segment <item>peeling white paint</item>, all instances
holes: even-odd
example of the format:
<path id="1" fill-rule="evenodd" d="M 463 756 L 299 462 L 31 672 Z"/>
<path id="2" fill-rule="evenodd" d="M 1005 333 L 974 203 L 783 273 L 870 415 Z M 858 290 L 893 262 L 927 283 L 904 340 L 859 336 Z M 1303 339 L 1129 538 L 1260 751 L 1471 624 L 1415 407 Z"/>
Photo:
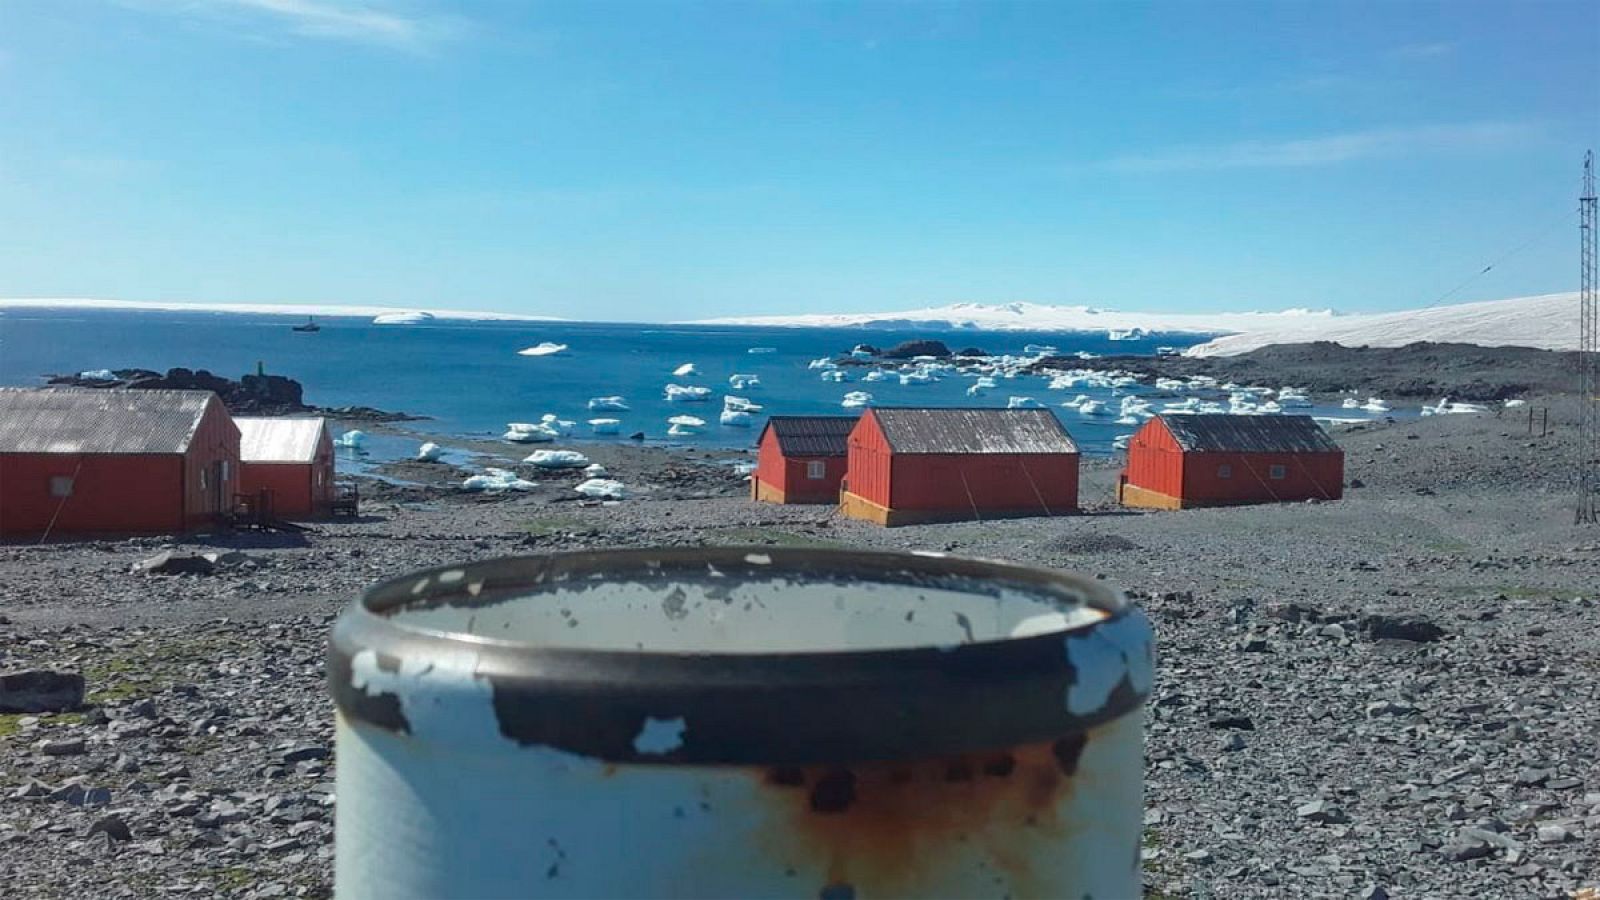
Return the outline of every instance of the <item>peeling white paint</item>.
<path id="1" fill-rule="evenodd" d="M 1148 619 L 1138 608 L 1131 608 L 1121 617 L 1098 625 L 1084 634 L 1069 634 L 1064 641 L 1065 652 L 1076 673 L 1075 681 L 1066 688 L 1066 706 L 1073 715 L 1089 715 L 1103 707 L 1119 683 L 1126 677 L 1134 691 L 1147 694 L 1154 681 L 1154 638 Z"/>
<path id="2" fill-rule="evenodd" d="M 683 735 L 687 727 L 684 717 L 666 719 L 646 717 L 640 730 L 633 743 L 635 751 L 642 754 L 663 755 L 678 749 L 683 745 Z"/>

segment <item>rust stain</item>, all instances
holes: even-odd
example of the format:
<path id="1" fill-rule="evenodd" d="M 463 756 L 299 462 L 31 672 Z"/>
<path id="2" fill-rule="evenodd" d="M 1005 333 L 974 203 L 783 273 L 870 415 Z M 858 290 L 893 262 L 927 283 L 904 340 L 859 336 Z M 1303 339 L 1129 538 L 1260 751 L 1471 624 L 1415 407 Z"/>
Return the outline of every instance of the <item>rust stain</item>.
<path id="1" fill-rule="evenodd" d="M 758 769 L 762 796 L 773 804 L 772 833 L 762 842 L 781 855 L 776 862 L 825 870 L 827 896 L 844 884 L 863 897 L 915 893 L 954 859 L 981 858 L 1002 891 L 1018 897 L 1050 895 L 1033 866 L 1040 848 L 1064 839 L 1075 826 L 1060 819 L 1059 811 L 1071 796 L 1077 764 L 1090 736 L 1077 735 L 991 752 L 911 761 L 879 762 L 842 766 Z"/>

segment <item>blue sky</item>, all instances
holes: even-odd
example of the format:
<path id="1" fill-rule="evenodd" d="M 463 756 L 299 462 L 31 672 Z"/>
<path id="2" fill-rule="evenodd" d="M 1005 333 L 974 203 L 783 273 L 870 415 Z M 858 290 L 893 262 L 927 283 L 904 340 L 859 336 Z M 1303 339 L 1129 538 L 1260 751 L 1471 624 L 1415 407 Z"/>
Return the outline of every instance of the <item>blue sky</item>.
<path id="1" fill-rule="evenodd" d="M 1387 309 L 1463 300 L 1575 289 L 1578 168 L 1583 149 L 1600 141 L 1600 8 L 1592 3 L 907 3 L 429 2 L 425 0 L 0 0 L 0 296 L 77 296 L 201 301 L 350 303 L 488 309 L 600 319 L 655 320 L 754 312 L 856 311 L 1018 300 L 1148 310 Z"/>

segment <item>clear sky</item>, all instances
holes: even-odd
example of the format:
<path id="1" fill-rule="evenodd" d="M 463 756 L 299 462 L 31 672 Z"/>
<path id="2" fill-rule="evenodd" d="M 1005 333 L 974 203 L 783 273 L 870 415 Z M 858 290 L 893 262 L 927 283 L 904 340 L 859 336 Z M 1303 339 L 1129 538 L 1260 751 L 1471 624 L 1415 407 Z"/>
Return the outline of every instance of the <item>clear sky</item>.
<path id="1" fill-rule="evenodd" d="M 73 296 L 202 301 L 351 303 L 486 309 L 600 319 L 656 320 L 755 312 L 872 311 L 949 303 L 1025 300 L 1147 310 L 1385 309 L 1432 304 L 1492 262 L 1508 257 L 1450 299 L 1483 299 L 1576 289 L 1578 171 L 1583 149 L 1600 142 L 1600 5 L 1592 2 L 934 3 L 435 2 L 414 0 L 0 0 L 0 297 Z"/>

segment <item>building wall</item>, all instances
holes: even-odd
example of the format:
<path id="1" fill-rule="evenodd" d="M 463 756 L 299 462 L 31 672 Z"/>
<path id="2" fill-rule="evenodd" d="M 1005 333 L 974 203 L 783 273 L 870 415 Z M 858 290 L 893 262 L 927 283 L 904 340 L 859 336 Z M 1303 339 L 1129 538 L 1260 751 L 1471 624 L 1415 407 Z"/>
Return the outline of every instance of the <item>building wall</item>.
<path id="1" fill-rule="evenodd" d="M 280 462 L 241 462 L 238 493 L 252 496 L 264 489 L 272 492 L 272 511 L 274 515 L 287 518 L 324 516 L 328 513 L 334 495 L 334 454 L 331 439 L 324 433 L 319 442 L 313 461 L 300 463 Z"/>
<path id="2" fill-rule="evenodd" d="M 331 437 L 324 428 L 319 438 L 312 475 L 312 495 L 313 499 L 312 514 L 317 516 L 326 515 L 330 512 L 335 495 L 336 457 Z"/>
<path id="3" fill-rule="evenodd" d="M 238 493 L 240 461 L 240 432 L 218 398 L 212 396 L 184 455 L 183 478 L 183 529 L 204 527 L 214 523 L 219 515 L 232 510 L 234 494 Z"/>
<path id="4" fill-rule="evenodd" d="M 174 454 L 155 455 L 109 454 L 0 454 L 0 534 L 10 536 L 42 534 L 55 518 L 52 535 L 107 533 L 169 533 L 184 530 L 184 458 Z M 71 496 L 64 498 L 51 496 L 51 478 L 72 478 Z"/>
<path id="5" fill-rule="evenodd" d="M 757 459 L 757 468 L 754 474 L 756 479 L 782 492 L 787 491 L 787 468 L 775 435 L 769 430 L 764 433 L 758 446 Z"/>
<path id="6" fill-rule="evenodd" d="M 1180 496 L 1183 487 L 1184 457 L 1178 445 L 1160 419 L 1151 418 L 1130 439 L 1124 475 L 1126 482 L 1141 488 L 1174 497 Z"/>
<path id="7" fill-rule="evenodd" d="M 874 413 L 869 408 L 852 430 L 847 442 L 847 471 L 845 477 L 845 489 L 880 506 L 890 506 L 890 479 L 891 453 Z"/>
<path id="8" fill-rule="evenodd" d="M 1043 516 L 1077 509 L 1079 455 L 1064 453 L 1058 454 L 912 454 L 893 456 L 889 508 L 909 510 L 1007 510 L 1038 509 Z"/>
<path id="9" fill-rule="evenodd" d="M 1342 495 L 1343 473 L 1343 453 L 1190 453 L 1185 455 L 1181 496 L 1186 504 L 1204 505 L 1209 504 L 1277 502 L 1311 499 L 1339 499 Z M 1284 479 L 1271 479 L 1271 468 L 1274 464 L 1283 466 Z M 1226 465 L 1230 476 L 1224 478 L 1218 473 Z"/>
<path id="10" fill-rule="evenodd" d="M 846 474 L 848 457 L 796 457 L 785 460 L 786 499 L 790 502 L 837 502 L 841 484 Z M 808 466 L 815 460 L 824 464 L 824 476 L 821 480 L 808 478 Z"/>

